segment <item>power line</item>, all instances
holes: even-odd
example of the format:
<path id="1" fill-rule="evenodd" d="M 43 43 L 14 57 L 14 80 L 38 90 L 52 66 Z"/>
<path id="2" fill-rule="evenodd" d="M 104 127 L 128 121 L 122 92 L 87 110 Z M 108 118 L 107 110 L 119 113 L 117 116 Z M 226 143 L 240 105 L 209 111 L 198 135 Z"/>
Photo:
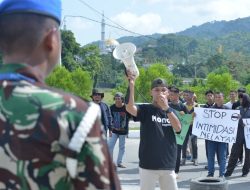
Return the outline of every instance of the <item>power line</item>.
<path id="1" fill-rule="evenodd" d="M 96 9 L 91 6 L 87 3 L 82 0 L 77 0 L 95 12 L 102 16 L 108 20 L 112 23 L 118 26 L 111 25 L 106 23 L 104 23 L 108 26 L 122 30 L 127 32 L 141 36 L 142 36 L 152 39 L 156 40 L 158 39 L 148 36 L 135 32 L 132 31 L 127 29 L 119 24 L 113 21 L 108 17 L 107 17 L 102 13 Z"/>
<path id="2" fill-rule="evenodd" d="M 79 1 L 86 6 L 95 12 L 102 16 L 102 13 L 100 12 L 96 9 L 91 6 L 82 0 L 77 0 Z"/>
<path id="3" fill-rule="evenodd" d="M 105 23 L 105 25 L 110 27 L 125 31 L 136 35 L 143 36 L 147 38 L 154 39 L 152 40 L 156 40 L 158 39 L 149 36 L 143 35 L 142 34 L 131 31 L 125 28 L 121 28 L 121 27 Z M 65 15 L 64 18 L 68 17 L 77 18 L 81 18 L 94 22 L 98 23 L 102 23 L 103 22 L 99 21 L 83 16 L 69 15 Z M 62 26 L 63 24 L 63 23 L 66 21 L 63 21 Z"/>
<path id="4" fill-rule="evenodd" d="M 102 16 L 108 20 L 112 23 L 120 27 L 121 28 L 126 29 L 124 30 L 128 30 L 119 24 L 115 22 L 108 17 L 107 17 L 102 13 L 88 4 L 82 0 L 77 0 L 79 1 L 92 10 Z"/>

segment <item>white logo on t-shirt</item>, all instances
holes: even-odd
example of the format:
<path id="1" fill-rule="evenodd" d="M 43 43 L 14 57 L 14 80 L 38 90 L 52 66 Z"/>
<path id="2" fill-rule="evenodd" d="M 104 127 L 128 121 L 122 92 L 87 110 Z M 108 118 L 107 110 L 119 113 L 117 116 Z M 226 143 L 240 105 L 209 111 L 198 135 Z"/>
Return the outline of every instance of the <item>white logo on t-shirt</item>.
<path id="1" fill-rule="evenodd" d="M 171 126 L 170 122 L 168 118 L 164 118 L 158 117 L 154 115 L 152 115 L 152 122 L 154 122 L 161 123 L 163 127 L 164 126 Z"/>

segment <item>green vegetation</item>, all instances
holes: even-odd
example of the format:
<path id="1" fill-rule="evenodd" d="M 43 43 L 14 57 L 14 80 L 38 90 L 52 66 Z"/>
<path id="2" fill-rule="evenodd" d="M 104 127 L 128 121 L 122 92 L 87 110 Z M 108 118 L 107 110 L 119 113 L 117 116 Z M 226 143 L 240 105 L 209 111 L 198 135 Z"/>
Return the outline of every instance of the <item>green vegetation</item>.
<path id="1" fill-rule="evenodd" d="M 217 22 L 214 24 L 210 23 L 200 26 L 203 33 L 203 38 L 199 32 L 199 26 L 177 34 L 155 35 L 158 40 L 155 40 L 144 37 L 125 37 L 121 39 L 122 42 L 126 41 L 130 41 L 136 44 L 138 50 L 135 56 L 135 60 L 140 70 L 140 76 L 136 82 L 136 101 L 141 102 L 150 102 L 151 98 L 149 93 L 151 81 L 155 78 L 160 77 L 165 78 L 170 85 L 178 86 L 181 90 L 188 89 L 193 90 L 196 94 L 200 103 L 204 102 L 204 94 L 206 90 L 211 89 L 215 91 L 222 91 L 226 96 L 231 89 L 236 89 L 240 86 L 246 86 L 247 90 L 250 91 L 250 77 L 248 74 L 250 71 L 249 63 L 250 43 L 250 29 L 249 32 L 231 29 L 230 32 L 225 32 L 215 36 L 212 30 L 218 32 L 223 25 L 229 27 L 228 23 L 222 22 Z M 82 47 L 76 42 L 72 31 L 62 31 L 62 38 L 63 42 L 62 53 L 62 63 L 68 72 L 73 74 L 76 70 L 88 73 L 89 79 L 93 82 L 87 82 L 89 80 L 79 77 L 74 77 L 74 79 L 62 70 L 60 76 L 55 78 L 60 78 L 65 81 L 58 82 L 54 79 L 53 85 L 75 93 L 85 98 L 89 99 L 92 87 L 103 88 L 105 93 L 104 101 L 109 104 L 113 104 L 113 96 L 115 92 L 119 91 L 126 94 L 127 88 L 127 81 L 124 72 L 124 67 L 122 63 L 114 59 L 111 52 L 101 55 L 97 46 L 92 44 Z M 75 84 L 81 84 L 86 81 L 90 86 L 88 87 L 81 87 Z M 183 78 L 191 79 L 191 83 L 187 84 L 183 83 Z M 204 33 L 205 28 L 211 32 Z M 50 79 L 48 79 L 48 84 L 52 85 Z M 216 29 L 212 28 L 208 29 L 210 27 L 219 27 Z"/>
<path id="2" fill-rule="evenodd" d="M 243 86 L 246 87 L 248 93 L 250 93 L 250 23 L 250 17 L 229 22 L 223 21 L 206 23 L 200 26 L 190 28 L 180 33 L 163 35 L 159 34 L 155 34 L 148 38 L 144 36 L 138 37 L 124 37 L 117 40 L 121 42 L 133 42 L 137 47 L 137 51 L 135 55 L 135 60 L 140 70 L 140 76 L 136 82 L 136 101 L 141 102 L 150 102 L 151 98 L 149 93 L 151 81 L 155 78 L 160 77 L 164 78 L 168 81 L 169 85 L 174 85 L 178 87 L 182 90 L 187 89 L 193 90 L 196 94 L 200 103 L 204 103 L 204 92 L 209 89 L 216 91 L 221 91 L 227 96 L 231 89 L 236 89 Z M 46 81 L 50 85 L 76 94 L 84 98 L 89 100 L 92 88 L 96 87 L 104 89 L 105 95 L 104 101 L 109 104 L 113 104 L 113 96 L 115 92 L 119 91 L 126 94 L 127 88 L 127 81 L 124 72 L 124 67 L 122 63 L 114 59 L 111 51 L 105 54 L 101 54 L 98 47 L 94 43 L 82 47 L 76 41 L 72 32 L 62 30 L 62 63 L 63 67 L 56 68 L 51 74 Z M 192 82 L 185 83 L 183 79 L 191 81 Z"/>
<path id="3" fill-rule="evenodd" d="M 77 69 L 71 72 L 69 71 L 64 67 L 56 67 L 52 73 L 50 74 L 46 80 L 46 83 L 51 86 L 54 87 L 65 90 L 65 91 L 73 93 L 85 99 L 91 100 L 90 99 L 90 98 L 92 87 L 92 81 L 89 73 L 80 69 Z"/>

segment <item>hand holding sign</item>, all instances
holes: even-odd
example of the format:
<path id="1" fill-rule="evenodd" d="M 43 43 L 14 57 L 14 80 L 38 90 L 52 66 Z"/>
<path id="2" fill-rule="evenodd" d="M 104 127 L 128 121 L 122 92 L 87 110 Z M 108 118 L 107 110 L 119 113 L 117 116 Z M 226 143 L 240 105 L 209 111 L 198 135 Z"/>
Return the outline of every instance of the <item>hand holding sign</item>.
<path id="1" fill-rule="evenodd" d="M 238 110 L 216 109 L 208 108 L 195 108 L 194 110 L 196 114 L 196 116 L 194 119 L 192 134 L 196 135 L 198 137 L 213 141 L 230 143 L 234 143 L 236 140 L 238 125 L 240 111 Z"/>
<path id="2" fill-rule="evenodd" d="M 182 129 L 180 134 L 176 134 L 176 138 L 177 144 L 182 145 L 183 145 L 183 143 L 187 134 L 190 124 L 190 123 L 192 120 L 192 115 L 190 114 L 181 114 L 181 113 L 177 111 L 175 112 L 177 116 L 181 123 Z M 182 112 L 184 113 L 183 110 Z"/>
<path id="3" fill-rule="evenodd" d="M 249 150 L 250 148 L 250 119 L 243 119 L 244 127 L 244 131 L 246 146 Z"/>

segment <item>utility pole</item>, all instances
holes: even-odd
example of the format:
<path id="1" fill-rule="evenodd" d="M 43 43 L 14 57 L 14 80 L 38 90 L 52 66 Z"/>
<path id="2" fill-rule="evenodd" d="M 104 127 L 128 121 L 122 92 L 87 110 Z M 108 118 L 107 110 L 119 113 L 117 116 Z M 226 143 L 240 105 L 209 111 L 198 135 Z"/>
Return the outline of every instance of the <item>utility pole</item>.
<path id="1" fill-rule="evenodd" d="M 64 18 L 63 18 L 63 29 L 65 31 L 67 30 L 67 27 L 66 27 L 66 16 L 64 16 Z M 59 66 L 62 66 L 62 55 L 61 55 L 61 52 L 60 52 L 60 57 L 59 57 Z M 61 51 L 61 50 L 60 51 Z"/>
<path id="2" fill-rule="evenodd" d="M 65 30 L 67 30 L 66 23 L 66 16 L 64 16 L 63 21 L 64 25 L 63 26 L 63 30 L 67 31 Z"/>
<path id="3" fill-rule="evenodd" d="M 194 67 L 194 78 L 198 77 L 197 76 L 197 66 L 195 62 Z"/>
<path id="4" fill-rule="evenodd" d="M 104 12 L 102 15 L 101 30 L 101 41 L 99 47 L 101 52 L 104 53 L 105 49 L 105 25 Z"/>

